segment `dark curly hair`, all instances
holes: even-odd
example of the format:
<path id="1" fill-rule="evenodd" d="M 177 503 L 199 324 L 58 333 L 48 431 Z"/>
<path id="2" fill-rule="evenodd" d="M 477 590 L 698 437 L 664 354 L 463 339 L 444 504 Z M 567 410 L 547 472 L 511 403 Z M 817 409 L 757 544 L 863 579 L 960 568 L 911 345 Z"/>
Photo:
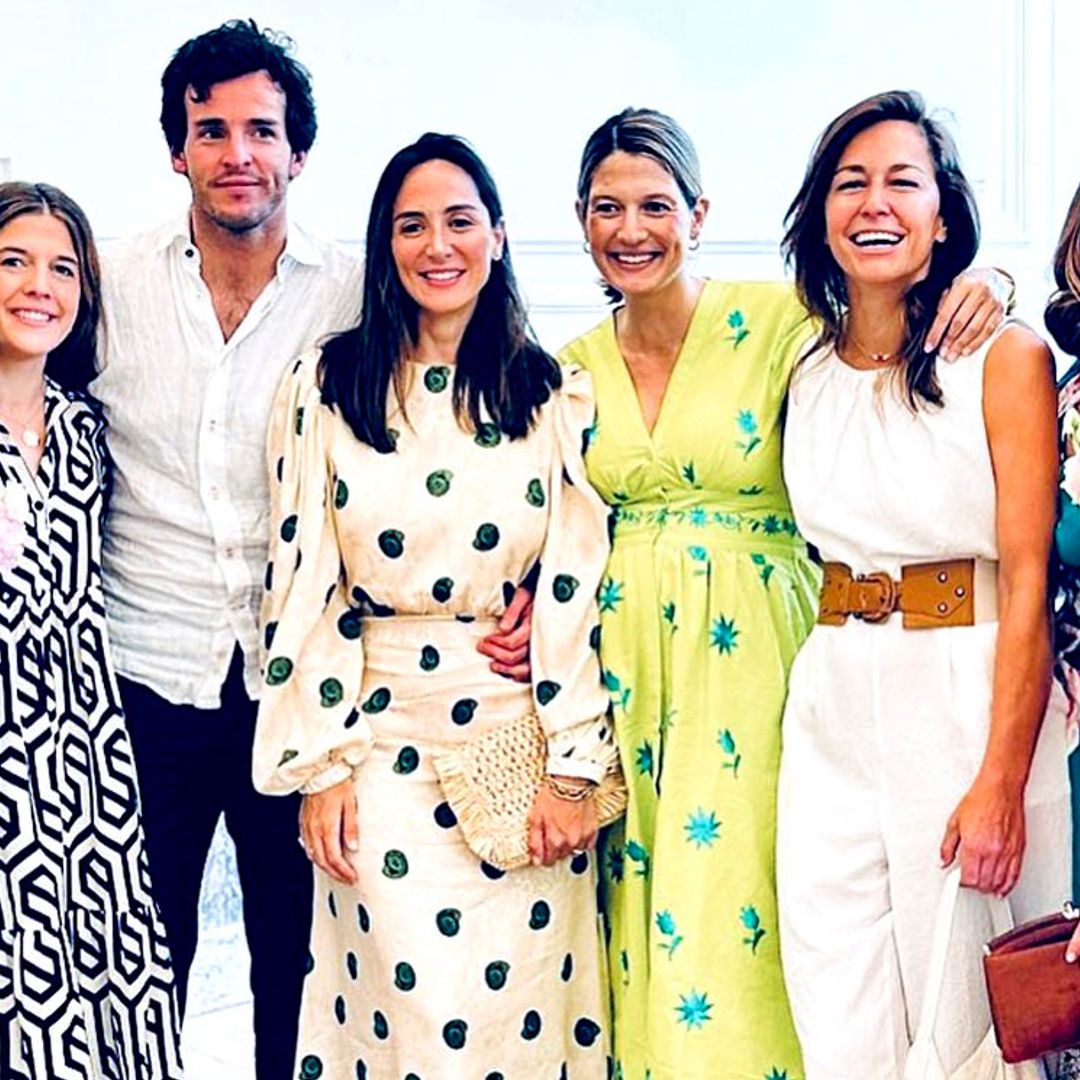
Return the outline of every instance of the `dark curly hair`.
<path id="1" fill-rule="evenodd" d="M 283 91 L 286 101 L 285 117 L 287 138 L 293 154 L 306 153 L 314 143 L 317 131 L 317 121 L 309 71 L 291 55 L 295 44 L 287 35 L 258 26 L 253 20 L 230 20 L 215 29 L 193 38 L 177 49 L 162 75 L 162 100 L 160 122 L 171 153 L 176 156 L 182 153 L 187 133 L 186 95 L 190 86 L 195 101 L 205 101 L 214 85 L 260 71 L 266 71 L 270 79 Z"/>
<path id="2" fill-rule="evenodd" d="M 934 167 L 946 237 L 934 246 L 928 276 L 910 287 L 905 297 L 906 316 L 905 339 L 900 352 L 907 400 L 914 409 L 920 401 L 940 405 L 943 399 L 935 371 L 936 353 L 924 353 L 924 343 L 941 297 L 955 277 L 970 265 L 978 249 L 980 233 L 979 216 L 973 192 L 962 171 L 954 142 L 942 125 L 929 116 L 921 96 L 913 91 L 888 91 L 860 101 L 830 122 L 815 144 L 802 184 L 786 214 L 782 251 L 789 266 L 794 267 L 799 298 L 821 325 L 818 346 L 835 346 L 844 339 L 848 301 L 845 275 L 826 244 L 825 203 L 839 162 L 848 145 L 861 132 L 881 122 L 899 120 L 916 125 L 924 135 Z"/>

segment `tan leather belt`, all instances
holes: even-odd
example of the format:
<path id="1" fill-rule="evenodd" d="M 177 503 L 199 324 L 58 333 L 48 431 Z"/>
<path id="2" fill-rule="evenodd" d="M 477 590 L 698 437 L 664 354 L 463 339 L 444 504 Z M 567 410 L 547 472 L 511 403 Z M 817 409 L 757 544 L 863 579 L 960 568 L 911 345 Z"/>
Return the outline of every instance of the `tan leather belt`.
<path id="1" fill-rule="evenodd" d="M 836 626 L 845 624 L 849 615 L 866 622 L 875 623 L 885 621 L 896 611 L 902 612 L 904 629 L 917 629 L 970 625 L 997 620 L 997 562 L 967 558 L 937 562 L 903 565 L 899 582 L 883 572 L 854 575 L 845 563 L 825 562 L 818 618 L 819 623 Z"/>

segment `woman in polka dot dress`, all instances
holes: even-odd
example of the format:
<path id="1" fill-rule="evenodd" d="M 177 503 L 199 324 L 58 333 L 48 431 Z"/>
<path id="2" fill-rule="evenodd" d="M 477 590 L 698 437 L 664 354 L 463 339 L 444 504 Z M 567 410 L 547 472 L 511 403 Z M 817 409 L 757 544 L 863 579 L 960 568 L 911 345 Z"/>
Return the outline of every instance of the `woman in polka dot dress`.
<path id="1" fill-rule="evenodd" d="M 606 999 L 594 891 L 595 810 L 584 794 L 616 760 L 596 656 L 596 592 L 607 557 L 606 508 L 585 480 L 581 453 L 594 414 L 589 376 L 559 367 L 530 339 L 510 267 L 498 197 L 485 167 L 467 145 L 452 137 L 428 135 L 394 156 L 379 182 L 368 226 L 363 322 L 296 364 L 279 389 L 270 441 L 274 520 L 265 609 L 266 680 L 255 747 L 255 783 L 264 792 L 303 790 L 302 839 L 318 868 L 311 964 L 302 1007 L 298 1076 L 428 1080 L 591 1080 L 607 1075 Z M 535 799 L 529 837 L 535 865 L 504 874 L 469 851 L 432 766 L 434 755 L 535 709 L 547 734 L 551 782 Z M 539 563 L 531 647 L 532 687 L 495 675 L 477 649 L 519 585 Z"/>

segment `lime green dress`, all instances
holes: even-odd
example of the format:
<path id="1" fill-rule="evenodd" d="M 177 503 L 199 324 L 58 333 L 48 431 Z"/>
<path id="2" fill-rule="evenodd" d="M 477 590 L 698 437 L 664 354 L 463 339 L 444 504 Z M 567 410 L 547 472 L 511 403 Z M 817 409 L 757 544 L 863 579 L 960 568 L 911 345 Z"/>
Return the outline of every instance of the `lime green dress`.
<path id="1" fill-rule="evenodd" d="M 561 358 L 591 371 L 597 398 L 597 421 L 586 459 L 589 479 L 612 508 L 613 552 L 599 593 L 603 676 L 613 702 L 619 746 L 631 793 L 626 821 L 607 835 L 602 863 L 614 1013 L 615 1078 L 633 1080 L 801 1080 L 802 1069 L 780 968 L 774 873 L 775 810 L 781 716 L 790 664 L 813 623 L 819 576 L 795 527 L 781 473 L 781 411 L 793 363 L 808 334 L 807 319 L 790 288 L 779 284 L 709 282 L 702 293 L 652 434 L 645 427 L 632 381 L 618 348 L 612 317 L 566 347 Z"/>

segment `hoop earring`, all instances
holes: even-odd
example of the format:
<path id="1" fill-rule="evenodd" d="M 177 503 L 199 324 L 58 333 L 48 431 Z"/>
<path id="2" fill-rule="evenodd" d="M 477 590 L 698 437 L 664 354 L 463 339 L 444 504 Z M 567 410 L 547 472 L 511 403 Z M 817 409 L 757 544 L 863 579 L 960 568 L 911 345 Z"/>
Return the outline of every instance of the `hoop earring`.
<path id="1" fill-rule="evenodd" d="M 688 249 L 693 252 L 698 250 L 700 246 L 700 237 L 694 237 L 691 242 L 688 246 Z"/>
<path id="2" fill-rule="evenodd" d="M 586 238 L 582 243 L 582 247 L 583 251 L 587 254 L 592 254 L 592 250 L 589 242 Z"/>

